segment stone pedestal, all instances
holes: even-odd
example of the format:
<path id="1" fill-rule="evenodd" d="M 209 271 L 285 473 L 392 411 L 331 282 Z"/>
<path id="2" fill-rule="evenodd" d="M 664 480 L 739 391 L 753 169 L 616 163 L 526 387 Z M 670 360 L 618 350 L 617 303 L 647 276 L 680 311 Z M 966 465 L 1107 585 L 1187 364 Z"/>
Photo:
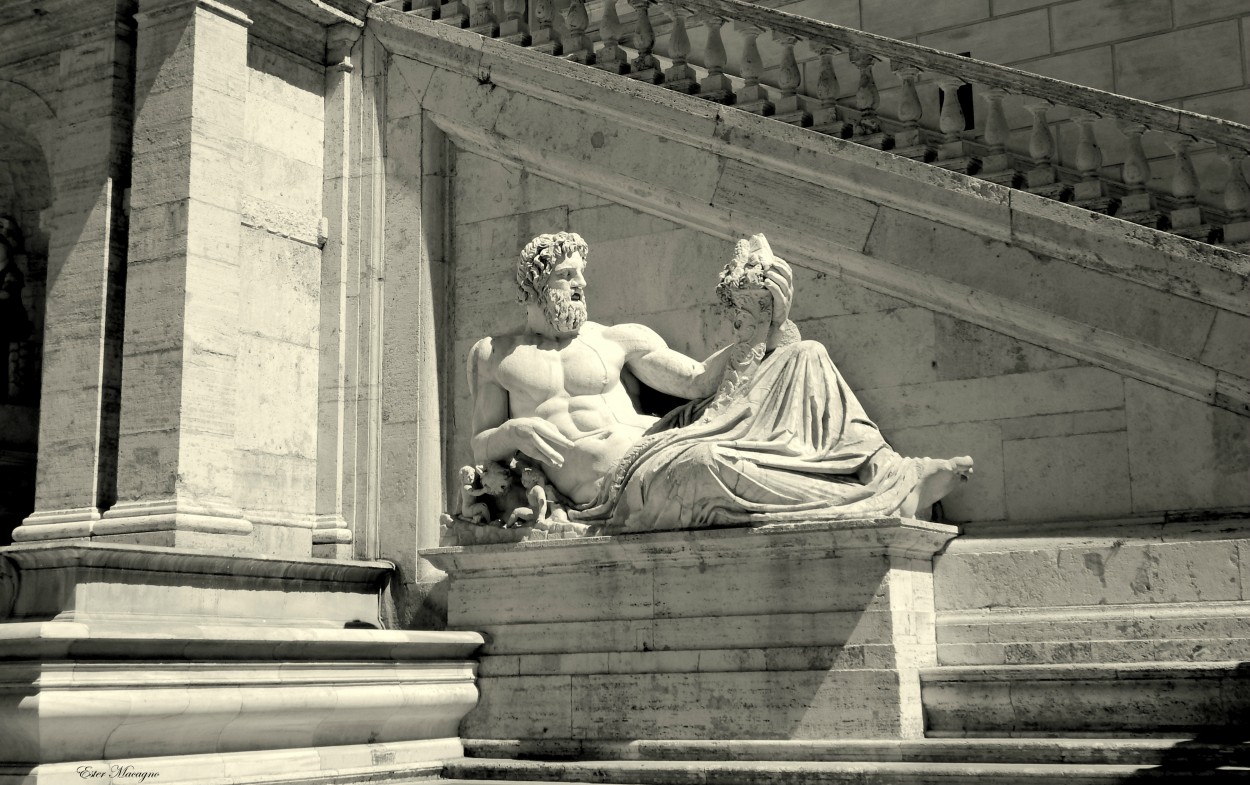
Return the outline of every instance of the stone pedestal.
<path id="1" fill-rule="evenodd" d="M 467 738 L 600 739 L 724 739 L 917 738 L 923 735 L 919 669 L 936 665 L 931 564 L 933 554 L 958 532 L 954 527 L 898 518 L 861 521 L 824 522 L 425 550 L 422 555 L 450 574 L 448 621 L 454 628 L 479 630 L 488 636 L 480 666 L 481 701 L 461 729 Z"/>
<path id="2" fill-rule="evenodd" d="M 381 781 L 436 777 L 444 760 L 462 755 L 457 726 L 476 700 L 472 654 L 483 641 L 479 634 L 379 630 L 378 593 L 392 569 L 388 563 L 231 556 L 147 546 L 60 543 L 22 545 L 0 550 L 0 630 L 0 783 L 78 783 L 85 777 L 126 781 L 114 767 L 123 766 L 131 779 L 166 783 L 246 779 L 250 782 Z"/>

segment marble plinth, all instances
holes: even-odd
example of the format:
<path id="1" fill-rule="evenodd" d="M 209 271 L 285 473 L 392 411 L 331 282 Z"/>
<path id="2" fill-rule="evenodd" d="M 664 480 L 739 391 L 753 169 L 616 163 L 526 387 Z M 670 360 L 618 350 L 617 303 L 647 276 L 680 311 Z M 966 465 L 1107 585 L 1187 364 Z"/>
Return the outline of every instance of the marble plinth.
<path id="1" fill-rule="evenodd" d="M 408 780 L 435 776 L 444 760 L 462 755 L 458 725 L 477 700 L 472 657 L 484 639 L 474 632 L 417 632 L 379 629 L 378 594 L 393 568 L 387 563 L 233 556 L 146 546 L 61 543 L 0 548 L 0 637 L 0 784 L 79 783 L 84 779 L 168 783 L 246 780 L 253 783 Z"/>
<path id="2" fill-rule="evenodd" d="M 61 542 L 20 544 L 0 549 L 0 619 L 15 621 L 133 619 L 155 622 L 187 620 L 216 624 L 233 623 L 344 628 L 348 624 L 377 627 L 377 598 L 394 566 L 387 562 L 360 562 L 221 554 L 142 545 Z"/>
<path id="3" fill-rule="evenodd" d="M 485 632 L 479 675 L 480 703 L 465 719 L 461 734 L 473 738 L 620 739 L 919 738 L 923 733 L 919 669 L 936 665 L 931 558 L 958 530 L 952 526 L 894 518 L 863 521 L 825 522 L 431 549 L 421 554 L 450 574 L 448 620 L 453 628 Z"/>

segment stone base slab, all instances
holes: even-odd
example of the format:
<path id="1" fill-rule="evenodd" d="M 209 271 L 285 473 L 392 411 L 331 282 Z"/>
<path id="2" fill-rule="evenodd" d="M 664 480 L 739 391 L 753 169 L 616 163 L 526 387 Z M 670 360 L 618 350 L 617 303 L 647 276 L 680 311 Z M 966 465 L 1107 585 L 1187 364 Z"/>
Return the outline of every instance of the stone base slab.
<path id="1" fill-rule="evenodd" d="M 387 562 L 359 562 L 218 554 L 153 546 L 72 542 L 24 543 L 0 549 L 0 619 L 19 621 L 126 619 L 188 621 L 210 624 L 251 624 L 343 627 L 347 625 L 379 627 L 377 597 L 394 566 Z"/>
<path id="2" fill-rule="evenodd" d="M 454 737 L 405 742 L 375 743 L 227 753 L 81 761 L 32 765 L 0 763 L 0 785 L 82 785 L 83 780 L 122 784 L 151 785 L 155 783 L 197 783 L 201 785 L 307 783 L 408 782 L 415 780 L 438 780 L 446 762 L 459 757 L 460 739 Z"/>
<path id="3" fill-rule="evenodd" d="M 10 764 L 2 773 L 9 781 L 60 780 L 63 771 L 47 764 L 156 766 L 160 782 L 212 779 L 213 766 L 224 777 L 236 753 L 267 751 L 271 763 L 319 748 L 396 744 L 417 743 L 418 759 L 391 756 L 384 764 L 426 761 L 458 754 L 458 724 L 476 701 L 472 655 L 483 639 L 472 633 L 229 627 L 166 624 L 49 622 L 0 624 L 0 763 Z M 207 774 L 172 759 L 157 763 L 138 759 L 213 755 Z M 360 766 L 360 757 L 345 759 L 329 768 Z"/>
<path id="4" fill-rule="evenodd" d="M 901 738 L 922 736 L 918 668 L 936 665 L 931 567 L 933 554 L 958 532 L 950 526 L 897 518 L 865 521 L 837 521 L 432 549 L 421 554 L 449 574 L 449 626 L 482 631 L 488 638 L 480 667 L 481 704 L 465 719 L 463 734 L 483 738 Z"/>
<path id="5" fill-rule="evenodd" d="M 1149 663 L 1130 665 L 1070 665 L 947 667 L 922 672 L 922 692 L 929 734 L 952 736 L 1066 735 L 1070 736 L 1191 733 L 1220 735 L 1250 722 L 1250 675 L 1242 661 L 1193 664 Z"/>

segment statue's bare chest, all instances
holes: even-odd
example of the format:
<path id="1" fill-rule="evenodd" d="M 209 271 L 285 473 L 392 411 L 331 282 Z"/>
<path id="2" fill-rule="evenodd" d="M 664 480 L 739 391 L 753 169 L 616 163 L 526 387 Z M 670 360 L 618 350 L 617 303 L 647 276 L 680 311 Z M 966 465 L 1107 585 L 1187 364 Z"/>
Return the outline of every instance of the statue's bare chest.
<path id="1" fill-rule="evenodd" d="M 578 339 L 560 348 L 546 348 L 530 345 L 517 346 L 498 365 L 497 378 L 498 383 L 511 393 L 524 395 L 540 402 L 556 397 L 594 395 L 602 394 L 619 384 L 624 357 L 620 349 L 608 342 L 591 342 Z"/>

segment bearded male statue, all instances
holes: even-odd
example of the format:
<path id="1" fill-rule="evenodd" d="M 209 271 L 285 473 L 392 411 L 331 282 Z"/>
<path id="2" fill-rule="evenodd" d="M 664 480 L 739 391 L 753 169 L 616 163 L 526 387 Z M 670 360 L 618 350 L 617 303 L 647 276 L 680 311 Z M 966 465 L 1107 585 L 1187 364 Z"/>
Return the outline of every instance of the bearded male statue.
<path id="1" fill-rule="evenodd" d="M 763 234 L 741 241 L 716 290 L 731 313 L 738 341 L 700 362 L 671 349 L 657 333 L 640 324 L 605 325 L 587 320 L 587 244 L 574 232 L 535 236 L 522 252 L 515 274 L 527 320 L 523 333 L 481 339 L 471 350 L 468 367 L 473 404 L 472 445 L 475 462 L 508 461 L 520 453 L 539 464 L 556 490 L 569 499 L 569 519 L 594 524 L 602 534 L 757 524 L 782 521 L 921 515 L 972 472 L 971 457 L 938 460 L 901 457 L 887 444 L 819 343 L 801 340 L 788 317 L 793 296 L 790 266 L 773 255 Z M 659 418 L 639 413 L 631 379 L 690 402 Z"/>

